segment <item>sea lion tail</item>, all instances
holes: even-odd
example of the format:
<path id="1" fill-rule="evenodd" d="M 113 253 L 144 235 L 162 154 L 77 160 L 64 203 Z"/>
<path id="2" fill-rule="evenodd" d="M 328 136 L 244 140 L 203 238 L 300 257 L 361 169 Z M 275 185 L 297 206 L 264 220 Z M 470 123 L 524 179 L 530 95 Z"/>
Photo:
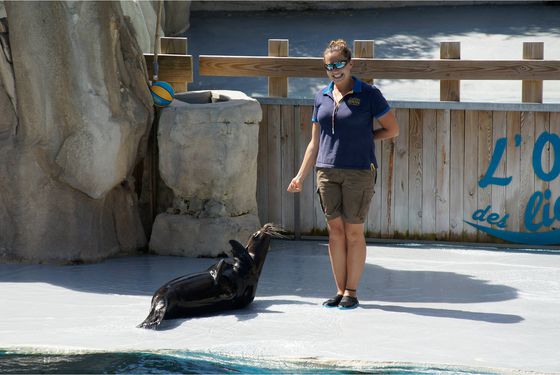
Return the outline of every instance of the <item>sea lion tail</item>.
<path id="1" fill-rule="evenodd" d="M 138 328 L 153 329 L 154 331 L 158 327 L 163 320 L 165 315 L 167 303 L 163 300 L 159 300 L 155 306 L 153 306 L 149 314 L 145 320 L 136 327 Z"/>

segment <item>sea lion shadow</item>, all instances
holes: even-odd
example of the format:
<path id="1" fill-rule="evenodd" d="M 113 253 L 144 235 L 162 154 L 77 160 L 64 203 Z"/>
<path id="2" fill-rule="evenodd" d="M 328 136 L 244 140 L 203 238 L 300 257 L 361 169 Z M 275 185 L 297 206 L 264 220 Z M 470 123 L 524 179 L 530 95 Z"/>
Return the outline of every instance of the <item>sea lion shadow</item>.
<path id="1" fill-rule="evenodd" d="M 255 318 L 262 313 L 276 313 L 274 314 L 284 313 L 284 311 L 272 310 L 268 309 L 272 306 L 281 305 L 303 305 L 312 305 L 314 304 L 309 302 L 303 301 L 287 300 L 281 299 L 268 299 L 266 300 L 257 300 L 253 301 L 250 305 L 243 309 L 232 311 L 230 315 L 235 315 L 239 321 L 246 321 Z"/>
<path id="2" fill-rule="evenodd" d="M 256 318 L 262 314 L 282 314 L 286 311 L 274 310 L 269 309 L 272 306 L 278 305 L 301 304 L 312 304 L 304 301 L 282 300 L 256 300 L 246 307 L 242 309 L 225 312 L 219 315 L 232 315 L 236 317 L 238 321 L 248 321 Z"/>
<path id="3" fill-rule="evenodd" d="M 270 299 L 268 300 L 256 300 L 246 307 L 241 309 L 224 311 L 219 313 L 210 313 L 187 318 L 164 320 L 157 329 L 159 331 L 165 331 L 174 329 L 189 322 L 194 322 L 199 319 L 220 316 L 235 316 L 238 321 L 248 321 L 256 318 L 262 314 L 282 314 L 286 311 L 270 310 L 270 306 L 281 305 L 302 304 L 313 305 L 313 303 L 302 301 L 275 299 Z"/>

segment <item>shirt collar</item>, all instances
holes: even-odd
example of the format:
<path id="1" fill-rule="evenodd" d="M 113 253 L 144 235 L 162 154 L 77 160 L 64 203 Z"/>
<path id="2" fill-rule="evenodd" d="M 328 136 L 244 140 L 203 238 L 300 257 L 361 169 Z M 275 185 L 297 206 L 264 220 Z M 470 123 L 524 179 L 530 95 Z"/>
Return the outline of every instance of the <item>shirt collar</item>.
<path id="1" fill-rule="evenodd" d="M 358 93 L 362 91 L 362 82 L 358 79 L 356 77 L 352 76 L 352 78 L 354 82 L 353 88 L 352 88 L 351 92 Z M 332 94 L 334 87 L 334 83 L 332 80 L 329 85 L 324 89 L 323 90 L 323 94 L 327 95 Z"/>

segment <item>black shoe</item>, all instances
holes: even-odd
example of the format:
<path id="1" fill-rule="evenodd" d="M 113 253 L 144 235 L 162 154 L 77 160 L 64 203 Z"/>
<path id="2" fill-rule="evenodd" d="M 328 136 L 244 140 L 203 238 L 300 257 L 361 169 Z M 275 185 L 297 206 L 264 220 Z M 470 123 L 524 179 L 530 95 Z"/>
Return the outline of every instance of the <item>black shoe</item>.
<path id="1" fill-rule="evenodd" d="M 356 297 L 348 296 L 344 296 L 340 301 L 338 305 L 339 310 L 340 309 L 353 309 L 358 307 L 359 303 L 358 299 Z"/>
<path id="2" fill-rule="evenodd" d="M 323 306 L 326 307 L 330 308 L 337 307 L 340 302 L 343 299 L 343 295 L 338 294 L 334 297 L 329 299 L 324 302 L 323 301 Z"/>

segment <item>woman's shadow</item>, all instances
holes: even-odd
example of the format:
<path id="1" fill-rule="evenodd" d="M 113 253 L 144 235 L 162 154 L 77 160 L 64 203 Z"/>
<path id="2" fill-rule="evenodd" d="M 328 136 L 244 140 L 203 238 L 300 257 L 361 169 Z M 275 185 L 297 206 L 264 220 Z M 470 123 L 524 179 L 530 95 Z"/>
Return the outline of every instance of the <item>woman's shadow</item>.
<path id="1" fill-rule="evenodd" d="M 409 270 L 389 269 L 374 264 L 366 263 L 359 289 L 360 307 L 364 309 L 376 309 L 391 312 L 446 318 L 463 319 L 505 324 L 518 323 L 525 320 L 519 315 L 464 310 L 465 304 L 474 304 L 512 300 L 518 297 L 517 289 L 506 285 L 492 284 L 485 280 L 478 279 L 472 276 L 453 272 L 439 271 Z M 269 264 L 265 266 L 259 287 L 260 296 L 288 295 L 293 294 L 305 297 L 324 299 L 334 293 L 334 283 L 326 246 L 313 246 L 311 252 L 306 245 L 306 251 L 300 251 L 285 244 L 280 251 L 270 253 Z M 426 307 L 420 305 L 433 303 L 454 304 L 460 305 L 461 309 L 454 309 Z M 411 304 L 418 304 L 421 306 L 408 306 Z"/>

